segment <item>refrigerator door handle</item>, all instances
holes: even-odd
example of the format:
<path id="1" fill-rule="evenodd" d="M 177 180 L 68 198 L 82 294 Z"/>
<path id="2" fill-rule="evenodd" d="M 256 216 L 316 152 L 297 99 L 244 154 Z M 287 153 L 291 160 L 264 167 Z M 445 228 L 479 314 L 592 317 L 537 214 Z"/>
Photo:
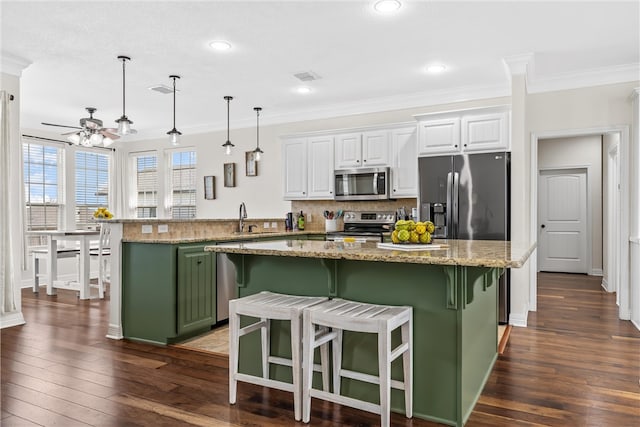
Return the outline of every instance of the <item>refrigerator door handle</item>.
<path id="1" fill-rule="evenodd" d="M 459 188 L 459 173 L 455 172 L 453 175 L 453 211 L 452 215 L 454 224 L 453 225 L 453 238 L 458 238 L 458 231 L 459 223 L 458 225 L 459 217 L 458 210 Z"/>
<path id="2" fill-rule="evenodd" d="M 453 179 L 452 172 L 448 172 L 447 177 L 447 197 L 446 220 L 446 225 L 445 223 L 446 234 L 445 238 L 453 238 L 452 215 L 452 195 Z"/>

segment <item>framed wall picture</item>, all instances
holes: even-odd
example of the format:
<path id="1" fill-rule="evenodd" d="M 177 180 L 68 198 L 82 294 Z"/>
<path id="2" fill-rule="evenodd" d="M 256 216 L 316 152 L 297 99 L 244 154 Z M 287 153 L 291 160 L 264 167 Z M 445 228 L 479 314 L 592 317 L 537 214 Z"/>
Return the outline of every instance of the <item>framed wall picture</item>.
<path id="1" fill-rule="evenodd" d="M 207 200 L 211 200 L 215 199 L 215 176 L 204 176 L 204 198 Z"/>
<path id="2" fill-rule="evenodd" d="M 224 186 L 227 187 L 235 187 L 235 163 L 225 163 L 224 166 Z"/>
<path id="3" fill-rule="evenodd" d="M 257 176 L 258 174 L 258 163 L 255 158 L 255 153 L 252 151 L 247 151 L 246 153 L 245 151 L 246 169 L 246 176 Z"/>

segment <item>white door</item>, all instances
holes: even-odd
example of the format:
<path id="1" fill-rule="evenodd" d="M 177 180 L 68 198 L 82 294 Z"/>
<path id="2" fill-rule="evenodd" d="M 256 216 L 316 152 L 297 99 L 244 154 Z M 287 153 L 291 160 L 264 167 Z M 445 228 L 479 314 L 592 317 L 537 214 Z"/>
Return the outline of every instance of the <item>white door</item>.
<path id="1" fill-rule="evenodd" d="M 581 273 L 587 273 L 587 249 L 588 245 L 587 226 L 587 188 L 586 169 L 566 169 L 562 170 L 546 170 L 540 171 L 539 178 L 539 257 L 539 271 Z"/>

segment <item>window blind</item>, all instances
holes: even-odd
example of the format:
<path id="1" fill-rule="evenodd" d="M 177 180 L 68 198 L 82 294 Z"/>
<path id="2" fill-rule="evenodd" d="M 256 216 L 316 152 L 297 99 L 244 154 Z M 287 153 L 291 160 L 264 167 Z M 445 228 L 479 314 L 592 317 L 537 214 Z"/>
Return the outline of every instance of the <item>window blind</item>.
<path id="1" fill-rule="evenodd" d="M 172 218 L 196 218 L 196 155 L 195 151 L 181 151 L 171 153 L 170 167 L 171 171 L 171 204 L 170 209 Z"/>
<path id="2" fill-rule="evenodd" d="M 109 159 L 108 155 L 80 151 L 75 154 L 75 175 L 76 187 L 75 191 L 76 205 L 76 224 L 77 228 L 84 228 L 92 223 L 93 213 L 97 208 L 102 207 L 108 208 L 109 194 Z"/>

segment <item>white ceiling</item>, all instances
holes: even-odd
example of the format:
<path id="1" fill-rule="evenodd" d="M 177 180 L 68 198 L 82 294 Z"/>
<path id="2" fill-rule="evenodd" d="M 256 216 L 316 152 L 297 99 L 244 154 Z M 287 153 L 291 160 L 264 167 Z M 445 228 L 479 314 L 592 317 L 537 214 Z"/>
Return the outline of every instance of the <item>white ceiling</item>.
<path id="1" fill-rule="evenodd" d="M 31 62 L 21 77 L 21 127 L 56 132 L 65 130 L 40 125 L 40 121 L 76 125 L 88 105 L 99 109 L 95 115 L 111 127 L 122 113 L 122 69 L 117 55 L 130 55 L 126 70 L 126 112 L 143 139 L 164 135 L 172 126 L 172 96 L 150 91 L 148 87 L 160 84 L 171 86 L 170 73 L 182 76 L 178 83 L 176 127 L 186 134 L 226 128 L 226 95 L 235 96 L 231 104 L 231 127 L 254 126 L 255 118 L 254 106 L 262 106 L 261 124 L 417 106 L 481 96 L 509 95 L 509 81 L 502 58 L 533 52 L 536 66 L 529 84 L 577 81 L 578 76 L 619 80 L 639 79 L 640 47 L 640 7 L 638 1 L 557 1 L 553 2 L 497 1 L 404 1 L 399 13 L 383 17 L 372 10 L 373 1 L 125 1 L 41 2 L 1 0 L 2 53 L 17 56 Z M 323 78 L 309 84 L 314 92 L 301 96 L 293 91 L 300 83 L 292 74 L 311 70 Z M 215 38 L 231 41 L 233 49 L 224 53 L 213 52 L 207 43 Z M 443 62 L 448 68 L 444 74 L 428 75 L 423 68 L 433 62 Z"/>

